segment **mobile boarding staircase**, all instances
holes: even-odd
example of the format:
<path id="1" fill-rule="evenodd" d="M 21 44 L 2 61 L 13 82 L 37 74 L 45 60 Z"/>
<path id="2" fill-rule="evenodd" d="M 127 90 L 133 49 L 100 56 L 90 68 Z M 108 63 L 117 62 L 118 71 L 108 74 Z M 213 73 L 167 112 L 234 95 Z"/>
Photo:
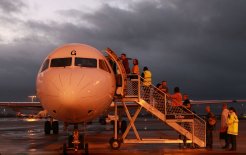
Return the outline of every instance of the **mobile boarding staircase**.
<path id="1" fill-rule="evenodd" d="M 115 63 L 116 63 L 121 75 L 122 81 L 122 86 L 121 97 L 117 96 L 114 100 L 114 111 L 115 115 L 114 132 L 114 137 L 110 141 L 111 147 L 114 149 L 119 149 L 122 142 L 123 143 L 181 143 L 185 142 L 181 139 L 162 139 L 158 138 L 154 139 L 148 139 L 141 138 L 136 126 L 135 122 L 138 116 L 143 108 L 145 110 L 160 120 L 160 123 L 165 123 L 173 129 L 178 133 L 182 135 L 187 139 L 186 143 L 192 143 L 194 147 L 194 145 L 201 147 L 206 147 L 206 122 L 200 117 L 184 107 L 172 107 L 169 101 L 168 95 L 152 85 L 148 86 L 144 86 L 143 80 L 139 75 L 137 79 L 132 79 L 128 77 L 125 73 L 124 67 L 121 62 L 112 50 L 106 48 L 106 52 Z M 129 121 L 129 123 L 124 133 L 120 136 L 118 135 L 117 122 L 119 120 L 118 113 L 118 106 L 123 106 L 127 117 Z M 131 104 L 135 104 L 136 110 L 132 116 L 129 110 L 130 106 L 134 106 Z M 131 129 L 132 129 L 136 138 L 128 138 Z"/>

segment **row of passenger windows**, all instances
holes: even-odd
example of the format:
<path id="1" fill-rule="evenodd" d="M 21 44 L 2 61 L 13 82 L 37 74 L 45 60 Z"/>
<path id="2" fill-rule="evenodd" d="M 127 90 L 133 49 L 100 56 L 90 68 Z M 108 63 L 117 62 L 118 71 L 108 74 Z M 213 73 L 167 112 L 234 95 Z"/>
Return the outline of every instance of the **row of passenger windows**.
<path id="1" fill-rule="evenodd" d="M 62 67 L 71 66 L 72 64 L 72 58 L 70 57 L 68 58 L 56 58 L 51 60 L 51 64 L 49 59 L 45 60 L 45 61 L 42 67 L 41 72 L 42 72 L 47 69 L 48 69 L 50 62 L 50 67 Z M 97 66 L 97 59 L 89 58 L 75 58 L 75 66 L 85 67 L 96 68 Z M 111 73 L 110 69 L 108 65 L 105 61 L 100 59 L 99 62 L 99 68 L 108 72 Z"/>

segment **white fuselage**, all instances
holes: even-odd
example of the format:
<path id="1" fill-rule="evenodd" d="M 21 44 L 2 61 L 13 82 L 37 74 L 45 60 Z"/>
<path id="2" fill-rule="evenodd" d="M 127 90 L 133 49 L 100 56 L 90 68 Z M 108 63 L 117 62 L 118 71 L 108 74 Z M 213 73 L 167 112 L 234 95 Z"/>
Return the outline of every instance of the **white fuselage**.
<path id="1" fill-rule="evenodd" d="M 69 123 L 77 123 L 89 121 L 101 115 L 111 104 L 115 91 L 115 81 L 114 74 L 106 58 L 96 49 L 87 45 L 81 44 L 68 44 L 53 51 L 46 59 L 38 74 L 36 83 L 37 89 L 37 94 L 44 109 L 46 109 L 53 118 Z"/>

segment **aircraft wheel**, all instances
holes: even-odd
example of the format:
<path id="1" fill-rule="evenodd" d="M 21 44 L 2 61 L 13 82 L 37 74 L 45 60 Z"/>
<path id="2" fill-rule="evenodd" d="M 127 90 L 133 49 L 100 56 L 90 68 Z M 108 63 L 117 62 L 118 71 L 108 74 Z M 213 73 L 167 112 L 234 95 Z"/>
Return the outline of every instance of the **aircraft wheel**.
<path id="1" fill-rule="evenodd" d="M 122 120 L 121 125 L 121 133 L 123 134 L 126 130 L 127 126 L 127 122 L 124 120 Z"/>
<path id="2" fill-rule="evenodd" d="M 58 121 L 54 121 L 52 125 L 53 133 L 54 134 L 58 134 L 59 132 L 59 122 Z"/>
<path id="3" fill-rule="evenodd" d="M 85 148 L 85 155 L 88 155 L 89 154 L 89 150 L 88 143 L 86 143 L 85 146 L 84 150 Z"/>
<path id="4" fill-rule="evenodd" d="M 80 150 L 83 149 L 81 150 L 85 149 L 84 138 L 83 134 L 82 136 L 81 134 L 79 137 L 80 144 L 79 145 L 79 150 Z"/>
<path id="5" fill-rule="evenodd" d="M 63 155 L 67 155 L 67 147 L 65 142 L 63 145 Z"/>
<path id="6" fill-rule="evenodd" d="M 102 125 L 106 125 L 106 122 L 105 117 L 100 117 L 99 119 L 99 123 Z"/>
<path id="7" fill-rule="evenodd" d="M 68 138 L 68 148 L 73 148 L 74 144 L 72 143 L 73 141 L 73 135 L 69 135 Z"/>
<path id="8" fill-rule="evenodd" d="M 112 149 L 117 150 L 119 149 L 121 144 L 119 140 L 115 139 L 114 139 L 109 142 L 111 142 L 110 145 Z"/>
<path id="9" fill-rule="evenodd" d="M 50 134 L 51 128 L 51 123 L 49 121 L 45 121 L 44 130 L 46 135 Z"/>

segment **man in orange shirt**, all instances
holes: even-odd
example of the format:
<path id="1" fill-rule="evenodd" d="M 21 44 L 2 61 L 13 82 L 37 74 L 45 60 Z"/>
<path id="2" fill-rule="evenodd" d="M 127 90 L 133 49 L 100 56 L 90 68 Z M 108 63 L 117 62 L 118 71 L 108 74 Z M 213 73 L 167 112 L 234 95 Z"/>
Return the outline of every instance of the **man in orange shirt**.
<path id="1" fill-rule="evenodd" d="M 174 94 L 171 95 L 172 104 L 171 105 L 175 107 L 178 106 L 182 106 L 183 102 L 182 104 L 182 93 L 181 95 L 179 87 L 175 87 L 174 90 Z"/>

